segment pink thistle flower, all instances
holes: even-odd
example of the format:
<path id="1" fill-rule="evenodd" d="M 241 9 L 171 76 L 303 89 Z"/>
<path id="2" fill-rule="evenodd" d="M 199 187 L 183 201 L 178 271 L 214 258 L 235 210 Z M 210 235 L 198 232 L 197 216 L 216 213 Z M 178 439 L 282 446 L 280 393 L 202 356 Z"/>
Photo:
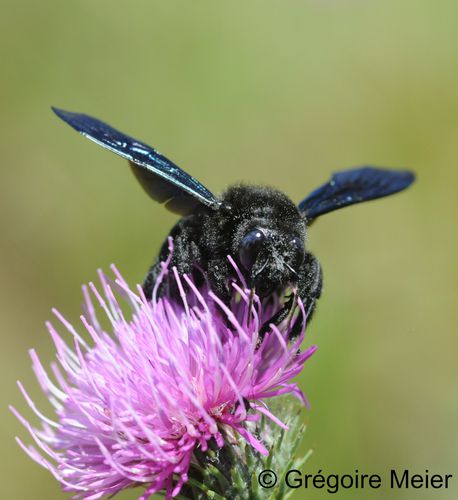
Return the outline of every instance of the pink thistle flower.
<path id="1" fill-rule="evenodd" d="M 258 421 L 262 413 L 281 427 L 287 427 L 270 412 L 264 400 L 281 394 L 292 393 L 306 404 L 304 396 L 292 379 L 301 371 L 304 363 L 315 351 L 315 346 L 298 353 L 305 332 L 289 343 L 290 323 L 272 327 L 261 340 L 258 335 L 259 327 L 279 309 L 279 304 L 264 305 L 245 288 L 234 285 L 239 297 L 229 308 L 205 287 L 198 290 L 187 276 L 181 278 L 174 272 L 183 303 L 179 304 L 168 296 L 157 298 L 157 286 L 169 270 L 167 261 L 150 302 L 146 300 L 140 286 L 137 293 L 130 289 L 114 265 L 115 282 L 109 281 L 101 272 L 102 295 L 91 282 L 84 290 L 86 314 L 80 320 L 92 340 L 91 346 L 55 309 L 54 314 L 69 333 L 73 346 L 69 347 L 49 322 L 47 327 L 55 344 L 58 362 L 51 365 L 54 380 L 47 374 L 34 350 L 30 352 L 35 373 L 42 389 L 55 409 L 57 420 L 52 420 L 39 411 L 20 382 L 18 384 L 28 404 L 41 421 L 41 428 L 34 428 L 16 409 L 10 408 L 32 436 L 36 446 L 27 446 L 17 437 L 18 443 L 31 458 L 50 471 L 66 491 L 75 492 L 75 498 L 97 499 L 135 485 L 144 485 L 147 489 L 139 498 L 144 499 L 163 489 L 168 498 L 177 495 L 187 479 L 195 448 L 205 452 L 212 440 L 219 447 L 235 443 L 237 434 L 243 438 L 259 453 L 267 455 L 268 451 L 262 442 L 249 431 L 251 421 Z M 94 304 L 101 306 L 112 327 L 113 334 L 109 334 L 99 325 Z M 131 318 L 127 319 L 114 292 L 132 307 Z"/>

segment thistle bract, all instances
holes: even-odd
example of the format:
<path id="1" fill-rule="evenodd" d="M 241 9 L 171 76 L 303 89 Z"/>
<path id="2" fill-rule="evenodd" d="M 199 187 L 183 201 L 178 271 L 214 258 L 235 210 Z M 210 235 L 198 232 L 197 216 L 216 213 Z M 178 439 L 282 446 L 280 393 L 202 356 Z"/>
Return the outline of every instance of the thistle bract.
<path id="1" fill-rule="evenodd" d="M 168 497 L 177 495 L 186 481 L 195 451 L 205 452 L 210 444 L 217 447 L 230 446 L 242 438 L 258 453 L 267 454 L 263 438 L 250 433 L 250 421 L 257 421 L 262 414 L 281 427 L 285 425 L 269 411 L 266 399 L 291 392 L 305 404 L 305 397 L 292 380 L 299 372 L 316 347 L 298 352 L 304 333 L 289 343 L 290 322 L 272 327 L 261 339 L 258 333 L 260 326 L 280 308 L 278 302 L 265 306 L 243 286 L 234 285 L 235 297 L 230 306 L 225 305 L 205 286 L 197 288 L 188 276 L 180 277 L 165 261 L 157 286 L 166 273 L 173 272 L 182 296 L 181 302 L 166 296 L 158 297 L 156 287 L 152 300 L 146 300 L 140 287 L 131 290 L 116 268 L 112 266 L 113 280 L 100 273 L 100 291 L 92 284 L 83 289 L 85 300 L 85 314 L 80 318 L 86 333 L 79 334 L 56 310 L 55 315 L 66 331 L 67 343 L 51 324 L 47 325 L 57 351 L 57 361 L 51 364 L 51 375 L 45 371 L 35 351 L 30 352 L 37 380 L 56 411 L 53 419 L 38 410 L 21 384 L 19 386 L 31 408 L 42 422 L 36 428 L 13 408 L 12 410 L 31 434 L 35 445 L 25 446 L 18 437 L 18 442 L 31 458 L 50 471 L 66 491 L 74 492 L 77 498 L 96 499 L 139 484 L 145 487 L 139 498 L 145 499 L 163 489 Z M 110 328 L 100 326 L 100 311 L 109 319 Z"/>

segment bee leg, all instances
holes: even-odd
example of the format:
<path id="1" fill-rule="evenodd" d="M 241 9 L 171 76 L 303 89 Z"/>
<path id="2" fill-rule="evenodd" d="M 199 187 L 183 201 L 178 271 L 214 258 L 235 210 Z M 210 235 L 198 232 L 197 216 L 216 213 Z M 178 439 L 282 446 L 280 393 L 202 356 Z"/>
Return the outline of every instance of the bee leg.
<path id="1" fill-rule="evenodd" d="M 152 297 L 153 291 L 156 281 L 160 274 L 162 270 L 162 262 L 159 258 L 150 268 L 142 286 L 144 292 L 147 299 L 151 299 Z M 158 292 L 159 298 L 165 294 L 165 284 L 164 282 L 159 285 Z"/>
<path id="2" fill-rule="evenodd" d="M 306 253 L 304 260 L 301 266 L 298 270 L 298 279 L 296 284 L 297 294 L 290 296 L 281 309 L 261 327 L 260 332 L 261 339 L 269 329 L 271 323 L 278 325 L 287 318 L 289 314 L 292 314 L 297 303 L 296 298 L 300 299 L 303 304 L 305 312 L 305 319 L 301 316 L 297 318 L 290 335 L 290 339 L 293 339 L 299 335 L 303 327 L 304 319 L 310 321 L 315 310 L 316 302 L 320 298 L 322 287 L 322 272 L 321 267 L 317 259 L 310 253 Z"/>
<path id="3" fill-rule="evenodd" d="M 299 271 L 299 276 L 297 288 L 298 290 L 298 296 L 302 302 L 304 307 L 305 317 L 300 315 L 293 326 L 291 333 L 290 338 L 294 338 L 299 335 L 304 325 L 305 320 L 308 324 L 311 320 L 316 307 L 316 301 L 320 298 L 322 290 L 322 282 L 323 278 L 321 266 L 316 258 L 311 253 L 307 253 L 304 262 Z"/>
<path id="4" fill-rule="evenodd" d="M 248 313 L 250 318 L 251 318 L 253 311 L 254 300 L 255 294 L 255 287 L 254 287 L 252 288 L 251 289 L 249 299 L 249 306 Z"/>
<path id="5" fill-rule="evenodd" d="M 293 306 L 293 301 L 295 300 L 291 296 L 284 304 L 282 308 L 267 321 L 264 323 L 260 329 L 259 334 L 260 339 L 262 340 L 269 329 L 271 324 L 278 325 L 284 321 L 287 318 L 291 311 Z"/>
<path id="6" fill-rule="evenodd" d="M 287 322 L 287 330 L 289 330 L 291 325 L 292 320 L 294 315 L 294 312 L 297 306 L 297 291 L 294 291 L 293 299 L 293 303 L 289 312 Z"/>
<path id="7" fill-rule="evenodd" d="M 201 262 L 201 253 L 197 244 L 195 230 L 192 226 L 187 226 L 182 218 L 172 229 L 169 236 L 173 239 L 173 248 L 171 260 L 168 271 L 168 277 L 164 279 L 159 285 L 157 294 L 159 298 L 167 294 L 176 299 L 180 300 L 180 295 L 178 287 L 173 277 L 172 269 L 176 267 L 179 275 L 188 274 L 192 274 L 195 269 L 195 263 Z M 163 264 L 170 256 L 169 237 L 163 243 L 156 261 L 150 268 L 143 284 L 143 289 L 147 298 L 151 299 L 156 282 L 163 269 Z M 199 286 L 201 279 L 199 273 L 196 273 L 196 281 Z"/>
<path id="8" fill-rule="evenodd" d="M 229 268 L 226 262 L 223 262 L 219 260 L 213 260 L 208 263 L 207 276 L 208 283 L 211 284 L 211 290 L 229 307 L 232 296 L 232 288 L 229 283 L 228 277 L 230 276 Z"/>

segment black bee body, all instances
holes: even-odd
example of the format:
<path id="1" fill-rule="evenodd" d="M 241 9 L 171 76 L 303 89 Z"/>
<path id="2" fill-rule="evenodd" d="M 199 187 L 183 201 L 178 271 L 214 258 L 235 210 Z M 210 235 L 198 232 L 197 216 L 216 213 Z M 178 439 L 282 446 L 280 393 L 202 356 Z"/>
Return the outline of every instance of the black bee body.
<path id="1" fill-rule="evenodd" d="M 408 171 L 383 169 L 371 167 L 360 167 L 333 174 L 330 180 L 311 193 L 296 206 L 284 193 L 271 188 L 242 185 L 230 187 L 221 198 L 215 196 L 198 181 L 151 147 L 114 129 L 101 121 L 86 115 L 54 109 L 56 114 L 84 136 L 128 160 L 134 173 L 147 193 L 155 200 L 165 205 L 169 210 L 182 216 L 170 233 L 174 243 L 172 262 L 180 274 L 194 274 L 196 280 L 206 279 L 214 292 L 228 303 L 231 297 L 231 281 L 234 276 L 234 270 L 228 259 L 228 255 L 232 256 L 248 285 L 262 298 L 268 299 L 290 287 L 302 301 L 309 320 L 314 310 L 315 304 L 321 293 L 322 275 L 318 261 L 305 247 L 308 227 L 318 216 L 343 207 L 393 194 L 406 188 L 414 181 L 414 175 Z M 149 271 L 143 287 L 146 295 L 151 296 L 162 262 L 169 256 L 168 243 L 166 240 L 156 261 Z M 286 318 L 294 304 L 295 296 L 291 295 L 283 307 L 265 326 L 272 322 L 278 324 Z M 173 287 L 173 279 L 162 286 Z M 173 295 L 179 293 L 178 289 L 172 290 Z"/>
<path id="2" fill-rule="evenodd" d="M 228 253 L 234 257 L 248 284 L 262 298 L 284 291 L 290 284 L 295 283 L 310 319 L 316 299 L 319 298 L 322 284 L 321 269 L 315 257 L 311 253 L 304 250 L 306 235 L 306 219 L 293 202 L 283 193 L 273 188 L 245 185 L 238 185 L 229 188 L 221 197 L 222 205 L 219 211 L 203 208 L 194 213 L 179 220 L 170 233 L 173 238 L 174 247 L 171 265 L 176 267 L 180 274 L 194 274 L 195 281 L 200 281 L 203 273 L 211 284 L 213 291 L 226 302 L 230 300 L 232 293 L 230 281 L 237 276 L 228 259 Z M 147 296 L 151 296 L 154 285 L 161 270 L 161 264 L 169 255 L 168 240 L 163 245 L 156 263 L 151 267 L 144 284 L 144 289 Z M 262 240 L 260 250 L 255 248 L 254 255 L 250 257 L 250 247 L 243 243 L 247 235 L 259 233 Z"/>

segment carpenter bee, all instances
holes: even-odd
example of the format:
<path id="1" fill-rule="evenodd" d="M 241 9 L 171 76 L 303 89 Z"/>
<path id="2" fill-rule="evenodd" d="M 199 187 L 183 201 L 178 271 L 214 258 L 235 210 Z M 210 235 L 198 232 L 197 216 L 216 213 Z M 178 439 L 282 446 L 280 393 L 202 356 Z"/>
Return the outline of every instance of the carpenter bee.
<path id="1" fill-rule="evenodd" d="M 227 303 L 232 295 L 231 281 L 234 277 L 234 270 L 226 257 L 231 254 L 240 269 L 249 287 L 256 290 L 259 297 L 267 299 L 275 294 L 280 294 L 290 287 L 295 289 L 298 297 L 302 300 L 309 321 L 322 291 L 322 271 L 319 262 L 305 247 L 308 228 L 319 216 L 350 205 L 390 195 L 407 188 L 414 180 L 414 174 L 404 170 L 390 170 L 366 166 L 335 173 L 329 181 L 312 192 L 296 206 L 283 192 L 272 188 L 240 184 L 230 187 L 218 198 L 199 182 L 153 148 L 116 130 L 103 122 L 89 116 L 52 108 L 59 117 L 84 136 L 105 148 L 127 159 L 137 179 L 151 197 L 181 217 L 171 231 L 174 244 L 172 263 L 181 275 L 185 273 L 204 275 L 214 292 Z M 149 270 L 143 285 L 146 296 L 150 298 L 163 261 L 168 257 L 168 244 L 166 239 L 155 262 Z M 278 324 L 285 319 L 294 307 L 295 296 L 291 295 L 284 305 L 268 323 Z"/>

